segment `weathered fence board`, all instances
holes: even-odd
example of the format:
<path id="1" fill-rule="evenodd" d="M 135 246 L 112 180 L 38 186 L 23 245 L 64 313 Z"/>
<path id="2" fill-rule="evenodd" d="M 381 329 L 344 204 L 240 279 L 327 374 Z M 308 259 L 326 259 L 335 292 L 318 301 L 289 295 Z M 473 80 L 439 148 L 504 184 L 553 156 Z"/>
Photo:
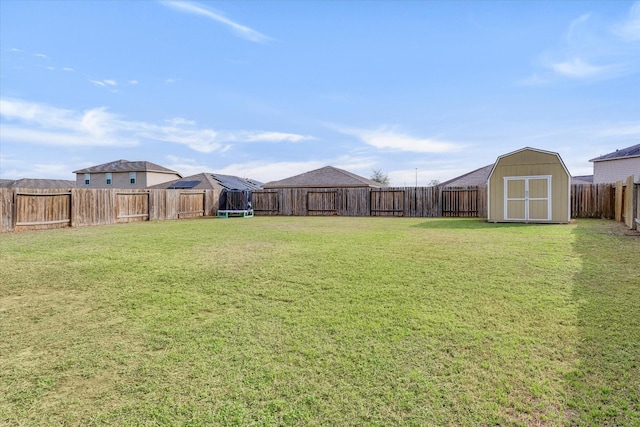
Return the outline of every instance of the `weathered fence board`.
<path id="1" fill-rule="evenodd" d="M 635 185 L 634 183 L 634 189 L 635 211 L 635 221 L 634 219 L 635 224 L 634 225 L 635 229 L 640 230 L 640 183 L 636 183 Z"/>
<path id="2" fill-rule="evenodd" d="M 279 195 L 278 191 L 252 191 L 252 202 L 255 215 L 279 215 Z"/>
<path id="3" fill-rule="evenodd" d="M 33 189 L 26 191 L 16 191 L 14 194 L 14 208 L 15 226 L 17 230 L 27 227 L 34 229 L 57 228 L 70 226 L 71 220 L 71 192 L 51 192 Z"/>
<path id="4" fill-rule="evenodd" d="M 146 191 L 142 192 L 118 192 L 116 195 L 117 217 L 117 222 L 124 222 L 145 221 L 150 219 L 149 210 L 149 192 Z"/>
<path id="5" fill-rule="evenodd" d="M 401 189 L 373 189 L 370 194 L 370 216 L 404 216 L 404 211 L 405 191 Z"/>
<path id="6" fill-rule="evenodd" d="M 5 188 L 0 188 L 0 232 L 5 232 L 10 231 L 14 229 L 14 221 L 13 214 L 14 216 L 13 190 Z"/>
<path id="7" fill-rule="evenodd" d="M 310 190 L 306 192 L 307 204 L 307 209 L 308 215 L 337 215 L 338 211 L 338 195 L 337 190 L 325 191 Z"/>
<path id="8" fill-rule="evenodd" d="M 190 192 L 179 192 L 179 203 L 178 218 L 191 218 L 204 216 L 206 211 L 205 204 L 205 193 L 203 192 L 196 193 Z"/>
<path id="9" fill-rule="evenodd" d="M 623 209 L 622 214 L 624 223 L 628 228 L 633 229 L 635 221 L 634 204 L 634 176 L 629 176 L 624 182 Z"/>
<path id="10" fill-rule="evenodd" d="M 615 192 L 612 184 L 573 184 L 571 187 L 571 213 L 573 218 L 591 218 L 614 219 L 615 215 Z"/>
<path id="11" fill-rule="evenodd" d="M 75 227 L 80 226 L 103 225 L 112 224 L 116 223 L 116 215 L 114 195 L 114 190 L 106 189 L 74 189 L 72 192 L 72 220 L 71 225 Z"/>
<path id="12" fill-rule="evenodd" d="M 486 216 L 487 194 L 486 187 L 446 187 L 441 189 L 441 216 L 446 217 L 481 217 Z"/>

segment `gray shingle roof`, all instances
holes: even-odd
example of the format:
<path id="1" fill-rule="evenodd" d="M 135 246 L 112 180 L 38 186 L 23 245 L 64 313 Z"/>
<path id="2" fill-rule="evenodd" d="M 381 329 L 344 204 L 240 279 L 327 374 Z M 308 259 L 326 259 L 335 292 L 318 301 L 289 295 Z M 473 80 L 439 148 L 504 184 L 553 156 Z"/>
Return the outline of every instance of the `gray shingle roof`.
<path id="1" fill-rule="evenodd" d="M 7 179 L 0 180 L 0 188 L 20 188 L 43 189 L 65 189 L 75 188 L 76 182 L 69 180 L 45 179 L 40 179 L 22 178 L 24 179 L 12 180 L 5 180 Z"/>
<path id="2" fill-rule="evenodd" d="M 487 185 L 487 181 L 490 173 L 494 165 L 491 164 L 468 173 L 439 184 L 440 187 L 475 186 L 483 186 Z M 588 175 L 584 176 L 577 176 L 571 177 L 571 184 L 585 184 L 593 182 L 593 175 Z"/>
<path id="3" fill-rule="evenodd" d="M 199 190 L 210 189 L 247 190 L 256 190 L 261 189 L 262 182 L 230 175 L 226 175 L 211 173 L 201 173 L 198 174 L 167 182 L 149 187 L 149 188 L 154 189 L 186 188 Z"/>
<path id="4" fill-rule="evenodd" d="M 94 173 L 117 172 L 153 172 L 177 174 L 181 176 L 178 172 L 147 161 L 137 161 L 117 160 L 117 161 L 106 163 L 75 171 L 72 173 Z"/>
<path id="5" fill-rule="evenodd" d="M 619 149 L 614 152 L 606 154 L 590 160 L 589 161 L 593 162 L 611 160 L 633 157 L 640 157 L 640 144 L 631 146 L 621 149 Z"/>
<path id="6" fill-rule="evenodd" d="M 344 170 L 330 166 L 321 168 L 277 181 L 272 181 L 263 185 L 264 189 L 283 188 L 357 188 L 362 187 L 381 188 L 386 186 L 379 183 Z"/>
<path id="7" fill-rule="evenodd" d="M 494 165 L 488 165 L 447 181 L 439 184 L 439 186 L 449 187 L 458 186 L 480 186 L 487 185 L 487 181 L 490 173 Z"/>
<path id="8" fill-rule="evenodd" d="M 587 175 L 583 176 L 572 176 L 571 179 L 571 183 L 574 184 L 592 184 L 593 182 L 593 175 Z"/>

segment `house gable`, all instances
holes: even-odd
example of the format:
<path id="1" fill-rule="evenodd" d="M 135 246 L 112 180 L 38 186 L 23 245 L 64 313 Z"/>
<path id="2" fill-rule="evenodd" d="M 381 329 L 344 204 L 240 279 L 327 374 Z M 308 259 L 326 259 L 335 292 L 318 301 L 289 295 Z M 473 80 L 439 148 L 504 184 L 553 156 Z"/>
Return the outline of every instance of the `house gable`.
<path id="1" fill-rule="evenodd" d="M 166 182 L 181 177 L 180 173 L 153 163 L 145 161 L 135 161 L 120 160 L 74 171 L 76 175 L 76 188 L 133 188 L 138 189 L 145 188 Z M 89 182 L 87 185 L 85 177 L 88 177 Z"/>
<path id="2" fill-rule="evenodd" d="M 327 166 L 322 168 L 311 171 L 281 180 L 269 182 L 263 185 L 264 189 L 287 188 L 381 188 L 386 186 L 379 183 L 352 173 L 345 170 L 330 166 Z"/>

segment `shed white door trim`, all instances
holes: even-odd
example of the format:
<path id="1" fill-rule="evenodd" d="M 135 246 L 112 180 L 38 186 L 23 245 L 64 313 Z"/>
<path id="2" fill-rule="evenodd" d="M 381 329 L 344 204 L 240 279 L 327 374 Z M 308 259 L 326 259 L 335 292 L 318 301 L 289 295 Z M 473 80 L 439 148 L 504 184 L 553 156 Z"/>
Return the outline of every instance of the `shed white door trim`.
<path id="1" fill-rule="evenodd" d="M 525 221 L 533 220 L 550 221 L 552 218 L 552 187 L 551 183 L 552 179 L 552 175 L 542 175 L 538 176 L 518 176 L 504 177 L 504 220 Z"/>

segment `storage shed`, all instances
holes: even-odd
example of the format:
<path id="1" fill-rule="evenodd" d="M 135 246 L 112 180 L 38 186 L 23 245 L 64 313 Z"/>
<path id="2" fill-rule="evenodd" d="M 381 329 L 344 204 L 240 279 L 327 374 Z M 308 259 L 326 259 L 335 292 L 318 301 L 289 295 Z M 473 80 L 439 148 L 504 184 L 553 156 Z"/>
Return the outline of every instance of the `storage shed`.
<path id="1" fill-rule="evenodd" d="M 499 157 L 488 176 L 488 222 L 566 223 L 570 222 L 570 188 L 571 178 L 567 168 L 558 153 L 527 147 Z"/>

